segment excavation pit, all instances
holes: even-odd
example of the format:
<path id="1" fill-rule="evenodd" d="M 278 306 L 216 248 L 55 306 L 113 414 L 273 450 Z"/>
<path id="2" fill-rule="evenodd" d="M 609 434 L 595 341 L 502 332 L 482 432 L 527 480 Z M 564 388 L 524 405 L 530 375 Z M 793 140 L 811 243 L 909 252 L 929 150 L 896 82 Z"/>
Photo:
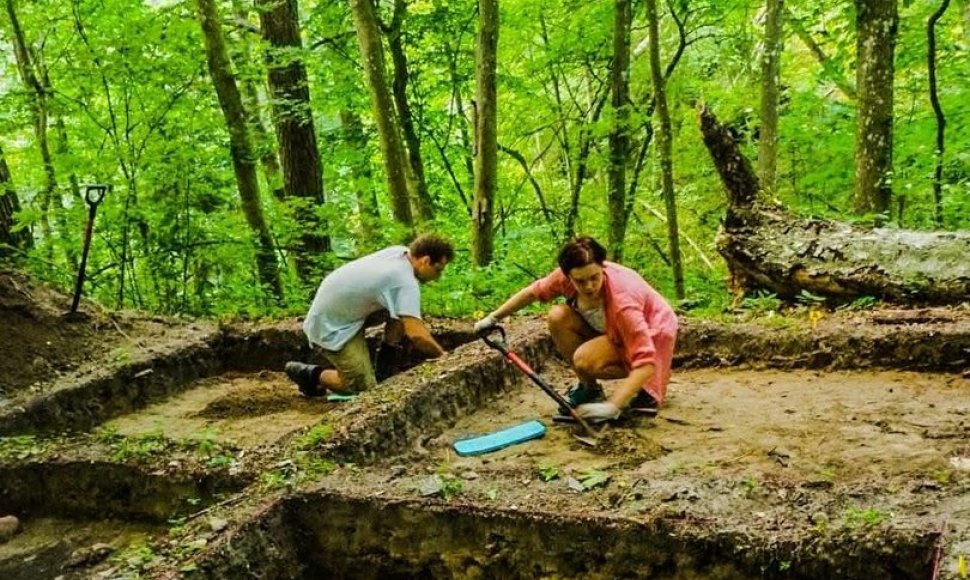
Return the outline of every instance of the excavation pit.
<path id="1" fill-rule="evenodd" d="M 960 312 L 892 322 L 847 318 L 776 325 L 684 324 L 668 403 L 656 419 L 635 418 L 604 429 L 599 447 L 588 448 L 572 437 L 575 428 L 549 422 L 556 404 L 466 330 L 469 323 L 454 322 L 449 356 L 406 370 L 349 403 L 332 403 L 300 397 L 280 370 L 285 359 L 312 360 L 295 324 L 223 329 L 192 350 L 191 364 L 175 365 L 186 379 L 143 399 L 127 398 L 118 412 L 82 417 L 74 434 L 38 437 L 2 454 L 3 481 L 47 478 L 61 465 L 104 464 L 102 489 L 86 488 L 91 506 L 143 506 L 100 513 L 53 486 L 21 485 L 18 499 L 0 489 L 0 511 L 24 512 L 25 535 L 31 522 L 70 514 L 81 522 L 180 521 L 178 537 L 159 529 L 154 535 L 152 566 L 114 561 L 58 572 L 92 578 L 104 573 L 235 578 L 252 573 L 265 578 L 360 577 L 425 577 L 927 578 L 936 560 L 955 575 L 959 555 L 968 551 L 970 436 L 964 420 L 970 405 L 964 372 L 970 351 L 970 325 Z M 574 379 L 556 358 L 542 321 L 523 319 L 508 325 L 510 345 L 561 391 Z M 454 440 L 538 418 L 549 427 L 545 438 L 480 457 L 460 458 L 450 448 Z M 157 490 L 159 510 L 117 485 L 136 478 L 200 482 L 207 475 L 211 483 L 177 491 Z M 37 506 L 55 495 L 65 499 L 47 512 Z M 160 363 L 140 379 L 163 376 Z M 2 571 L 18 559 L 0 558 Z"/>

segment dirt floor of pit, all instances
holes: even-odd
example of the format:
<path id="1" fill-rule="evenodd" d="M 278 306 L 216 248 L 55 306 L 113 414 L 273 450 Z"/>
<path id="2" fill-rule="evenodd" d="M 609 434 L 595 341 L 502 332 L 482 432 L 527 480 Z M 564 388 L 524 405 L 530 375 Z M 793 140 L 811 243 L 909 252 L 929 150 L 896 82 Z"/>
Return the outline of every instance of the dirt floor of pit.
<path id="1" fill-rule="evenodd" d="M 175 440 L 206 438 L 244 448 L 268 445 L 297 430 L 320 422 L 327 412 L 343 404 L 329 402 L 324 398 L 309 398 L 299 395 L 296 387 L 283 373 L 263 371 L 258 373 L 230 373 L 197 381 L 183 393 L 143 409 L 108 422 L 106 426 L 126 436 L 160 435 Z"/>
<path id="2" fill-rule="evenodd" d="M 133 547 L 146 543 L 161 531 L 158 525 L 113 521 L 91 522 L 50 518 L 40 518 L 22 522 L 22 530 L 9 541 L 0 545 L 0 578 L 7 580 L 35 580 L 39 578 L 57 578 L 61 580 L 91 577 L 88 568 L 130 551 L 132 557 L 139 557 Z M 113 577 L 109 572 L 104 578 Z"/>
<path id="3" fill-rule="evenodd" d="M 572 514 L 608 511 L 614 515 L 634 515 L 659 509 L 686 517 L 770 530 L 800 528 L 804 534 L 816 526 L 898 524 L 939 527 L 943 519 L 953 522 L 970 519 L 970 388 L 970 382 L 959 375 L 879 371 L 840 372 L 705 369 L 676 371 L 658 418 L 635 418 L 601 428 L 600 445 L 591 449 L 573 437 L 579 428 L 551 422 L 556 404 L 535 387 L 525 383 L 473 415 L 463 418 L 439 437 L 425 440 L 408 456 L 388 460 L 379 471 L 339 470 L 326 484 L 383 497 L 443 497 L 451 501 L 472 501 L 525 512 L 559 510 Z M 547 424 L 546 437 L 476 457 L 457 457 L 451 445 L 455 440 L 508 427 L 534 418 Z M 574 379 L 566 366 L 554 361 L 541 374 L 562 389 Z"/>
<path id="4" fill-rule="evenodd" d="M 492 406 L 464 419 L 436 441 L 441 459 L 476 467 L 487 465 L 491 469 L 536 462 L 571 469 L 634 468 L 637 476 L 659 479 L 672 472 L 716 473 L 745 477 L 822 481 L 836 478 L 843 482 L 873 479 L 889 482 L 899 478 L 942 476 L 949 471 L 970 469 L 970 381 L 955 375 L 886 371 L 838 372 L 705 369 L 676 372 L 670 385 L 667 403 L 656 418 L 632 418 L 602 428 L 600 445 L 591 449 L 572 437 L 579 429 L 550 422 L 556 404 L 537 388 L 525 387 L 495 402 Z M 474 434 L 491 432 L 530 419 L 542 419 L 549 427 L 545 438 L 477 458 L 449 458 L 451 441 Z M 545 374 L 554 384 L 567 385 L 572 377 L 564 364 L 553 364 Z"/>

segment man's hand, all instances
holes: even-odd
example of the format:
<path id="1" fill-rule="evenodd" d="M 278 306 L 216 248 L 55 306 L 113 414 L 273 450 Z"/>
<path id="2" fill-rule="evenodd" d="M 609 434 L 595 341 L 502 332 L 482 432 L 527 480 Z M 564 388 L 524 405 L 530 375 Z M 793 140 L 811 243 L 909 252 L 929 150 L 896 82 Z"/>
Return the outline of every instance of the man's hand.
<path id="1" fill-rule="evenodd" d="M 590 403 L 579 405 L 576 409 L 577 414 L 582 418 L 594 424 L 616 419 L 621 415 L 621 410 L 614 404 L 608 401 L 599 403 Z"/>
<path id="2" fill-rule="evenodd" d="M 474 324 L 474 332 L 479 333 L 489 329 L 497 325 L 497 320 L 493 314 L 489 314 Z"/>

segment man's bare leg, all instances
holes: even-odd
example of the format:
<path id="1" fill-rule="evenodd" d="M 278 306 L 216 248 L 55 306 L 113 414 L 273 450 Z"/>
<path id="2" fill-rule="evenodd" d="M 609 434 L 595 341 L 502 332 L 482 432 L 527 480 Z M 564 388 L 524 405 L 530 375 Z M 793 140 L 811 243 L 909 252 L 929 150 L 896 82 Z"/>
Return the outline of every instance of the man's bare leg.
<path id="1" fill-rule="evenodd" d="M 320 373 L 319 382 L 322 386 L 335 393 L 346 395 L 352 395 L 357 393 L 348 387 L 342 379 L 340 375 L 336 370 L 330 369 L 325 369 Z"/>

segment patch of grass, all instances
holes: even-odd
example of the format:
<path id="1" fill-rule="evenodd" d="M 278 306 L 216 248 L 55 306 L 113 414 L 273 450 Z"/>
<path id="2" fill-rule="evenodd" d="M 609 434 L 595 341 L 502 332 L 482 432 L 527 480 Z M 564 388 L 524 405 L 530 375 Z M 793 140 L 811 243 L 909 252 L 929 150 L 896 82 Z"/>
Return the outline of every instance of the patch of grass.
<path id="1" fill-rule="evenodd" d="M 951 470 L 947 469 L 941 469 L 934 474 L 934 480 L 941 485 L 947 485 L 952 482 L 953 478 L 953 474 Z"/>
<path id="2" fill-rule="evenodd" d="M 771 312 L 777 312 L 782 307 L 782 301 L 778 298 L 776 294 L 759 289 L 756 293 L 743 299 L 740 305 L 741 309 L 756 315 Z"/>
<path id="3" fill-rule="evenodd" d="M 826 302 L 826 298 L 812 293 L 803 289 L 796 298 L 798 303 L 808 306 L 816 306 L 824 304 Z"/>
<path id="4" fill-rule="evenodd" d="M 458 478 L 449 474 L 440 475 L 442 483 L 440 494 L 444 500 L 449 501 L 460 495 L 463 491 L 463 482 Z"/>
<path id="5" fill-rule="evenodd" d="M 42 455 L 48 450 L 51 443 L 37 439 L 34 435 L 21 435 L 20 436 L 4 437 L 0 437 L 0 460 L 23 460 Z"/>
<path id="6" fill-rule="evenodd" d="M 139 572 L 144 572 L 152 568 L 156 564 L 159 557 L 152 545 L 146 542 L 137 542 L 126 547 L 113 555 L 109 560 L 118 566 Z"/>
<path id="7" fill-rule="evenodd" d="M 302 436 L 297 439 L 295 443 L 296 448 L 302 450 L 308 450 L 317 447 L 328 440 L 333 435 L 333 425 L 329 423 L 324 423 L 315 426 Z"/>
<path id="8" fill-rule="evenodd" d="M 740 483 L 744 495 L 749 498 L 756 494 L 760 488 L 760 483 L 754 476 L 748 477 L 742 480 Z"/>
<path id="9" fill-rule="evenodd" d="M 285 471 L 281 469 L 277 469 L 275 470 L 263 472 L 260 476 L 260 483 L 263 488 L 268 489 L 279 489 L 290 485 L 290 479 Z"/>
<path id="10" fill-rule="evenodd" d="M 162 454 L 172 445 L 172 441 L 165 437 L 161 431 L 157 430 L 137 437 L 123 437 L 117 438 L 111 444 L 112 451 L 111 460 L 121 462 L 133 459 L 149 459 Z"/>
<path id="11" fill-rule="evenodd" d="M 819 475 L 821 480 L 832 483 L 834 482 L 837 476 L 837 472 L 835 468 L 830 466 L 826 466 L 820 471 Z"/>
<path id="12" fill-rule="evenodd" d="M 300 479 L 316 478 L 330 474 L 337 468 L 336 463 L 330 460 L 318 457 L 314 457 L 303 454 L 297 457 L 298 474 Z"/>
<path id="13" fill-rule="evenodd" d="M 879 303 L 879 299 L 872 296 L 860 296 L 852 301 L 839 307 L 838 310 L 858 311 L 863 310 L 870 310 L 876 307 Z"/>
<path id="14" fill-rule="evenodd" d="M 117 348 L 113 350 L 109 356 L 113 362 L 118 363 L 124 363 L 132 361 L 132 348 L 129 346 L 123 346 Z"/>
<path id="15" fill-rule="evenodd" d="M 546 464 L 548 465 L 540 465 L 538 468 L 538 475 L 541 480 L 545 482 L 548 482 L 559 478 L 561 474 L 558 466 Z"/>
<path id="16" fill-rule="evenodd" d="M 887 518 L 887 514 L 875 508 L 870 507 L 865 509 L 853 506 L 846 509 L 843 514 L 843 521 L 846 526 L 850 528 L 870 527 L 874 527 L 879 525 Z"/>

